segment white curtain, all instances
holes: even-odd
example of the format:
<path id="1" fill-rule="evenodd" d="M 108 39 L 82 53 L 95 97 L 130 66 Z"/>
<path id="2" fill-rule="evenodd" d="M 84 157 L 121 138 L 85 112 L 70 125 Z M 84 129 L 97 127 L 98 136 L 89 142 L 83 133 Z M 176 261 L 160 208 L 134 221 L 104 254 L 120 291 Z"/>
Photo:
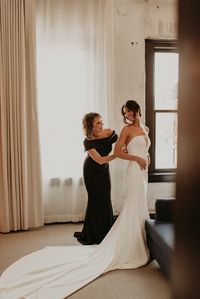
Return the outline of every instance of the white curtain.
<path id="1" fill-rule="evenodd" d="M 42 162 L 43 190 L 45 223 L 83 220 L 86 206 L 87 197 L 82 175 L 82 168 L 85 155 L 83 147 L 82 117 L 86 112 L 97 111 L 102 115 L 106 127 L 113 127 L 113 102 L 112 43 L 112 1 L 108 0 L 37 0 L 37 63 L 39 119 Z"/>

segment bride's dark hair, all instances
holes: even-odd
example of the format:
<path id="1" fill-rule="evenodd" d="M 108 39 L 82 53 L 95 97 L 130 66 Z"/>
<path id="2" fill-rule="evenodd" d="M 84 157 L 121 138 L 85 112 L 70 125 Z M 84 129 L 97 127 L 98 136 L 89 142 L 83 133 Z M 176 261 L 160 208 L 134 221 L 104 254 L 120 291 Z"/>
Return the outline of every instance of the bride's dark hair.
<path id="1" fill-rule="evenodd" d="M 94 112 L 90 112 L 90 113 L 85 114 L 82 121 L 84 134 L 85 134 L 88 139 L 91 139 L 92 137 L 92 132 L 94 119 L 97 117 L 100 117 L 101 119 L 101 115 L 98 113 Z"/>
<path id="2" fill-rule="evenodd" d="M 122 106 L 121 111 L 123 117 L 123 121 L 125 124 L 129 124 L 126 119 L 124 113 L 124 108 L 127 108 L 128 110 L 133 112 L 134 116 L 135 117 L 138 112 L 140 117 L 142 115 L 141 113 L 141 109 L 139 104 L 134 100 L 129 100 Z"/>

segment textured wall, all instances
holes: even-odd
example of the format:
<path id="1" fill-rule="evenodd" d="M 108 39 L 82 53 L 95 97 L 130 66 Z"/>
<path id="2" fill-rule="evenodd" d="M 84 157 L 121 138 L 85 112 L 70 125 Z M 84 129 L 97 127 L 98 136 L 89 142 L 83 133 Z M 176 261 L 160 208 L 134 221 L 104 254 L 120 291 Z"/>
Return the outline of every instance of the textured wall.
<path id="1" fill-rule="evenodd" d="M 150 0 L 113 0 L 114 44 L 114 93 L 115 109 L 114 113 L 115 121 L 115 129 L 119 132 L 123 124 L 120 112 L 121 107 L 124 102 L 129 99 L 134 99 L 139 102 L 145 116 L 145 38 L 177 38 L 177 1 L 173 0 L 162 0 L 158 1 Z M 148 206 L 151 211 L 154 207 L 155 199 L 162 196 L 167 197 L 174 196 L 175 192 L 175 183 L 153 183 L 149 184 L 148 201 Z M 121 202 L 121 198 L 123 198 L 123 190 L 121 190 L 121 172 L 123 172 L 125 165 L 124 161 L 117 160 L 114 165 L 115 169 L 115 185 L 113 193 L 114 201 L 114 206 L 116 211 L 120 210 Z"/>

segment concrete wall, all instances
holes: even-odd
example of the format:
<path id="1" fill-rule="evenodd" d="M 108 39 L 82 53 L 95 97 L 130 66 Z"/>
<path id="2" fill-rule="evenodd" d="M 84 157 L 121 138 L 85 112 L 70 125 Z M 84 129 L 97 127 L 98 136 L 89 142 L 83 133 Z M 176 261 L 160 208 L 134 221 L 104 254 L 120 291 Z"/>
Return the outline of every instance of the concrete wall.
<path id="1" fill-rule="evenodd" d="M 113 14 L 114 28 L 114 94 L 115 108 L 114 113 L 116 132 L 120 132 L 121 127 L 123 126 L 120 111 L 122 105 L 126 100 L 133 99 L 137 100 L 140 104 L 143 112 L 143 121 L 145 122 L 144 116 L 145 114 L 145 38 L 154 38 L 158 39 L 177 38 L 177 1 L 173 0 L 113 0 L 114 16 Z M 157 197 L 170 197 L 175 195 L 175 183 L 149 183 L 148 196 L 147 202 L 150 210 L 154 209 L 154 203 Z M 124 161 L 115 161 L 115 188 L 116 198 L 122 197 L 121 182 L 121 173 L 125 166 Z M 114 204 L 115 211 L 119 211 L 121 207 L 120 201 L 116 200 Z"/>

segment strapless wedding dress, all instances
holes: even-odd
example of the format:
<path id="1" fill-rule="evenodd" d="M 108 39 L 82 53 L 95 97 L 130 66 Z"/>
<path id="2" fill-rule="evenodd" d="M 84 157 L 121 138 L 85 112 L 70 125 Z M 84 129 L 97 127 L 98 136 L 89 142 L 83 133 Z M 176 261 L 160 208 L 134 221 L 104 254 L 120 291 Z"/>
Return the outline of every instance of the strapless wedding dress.
<path id="1" fill-rule="evenodd" d="M 63 299 L 95 279 L 103 273 L 116 269 L 129 269 L 141 267 L 147 263 L 149 259 L 149 255 L 146 243 L 145 228 L 144 226 L 145 220 L 149 218 L 146 202 L 147 180 L 147 170 L 141 170 L 138 164 L 133 161 L 129 161 L 127 167 L 127 194 L 122 211 L 109 232 L 99 245 L 77 246 L 49 246 L 25 256 L 14 263 L 5 270 L 0 278 L 0 299 Z M 150 142 L 149 138 L 145 135 L 141 135 L 133 138 L 127 146 L 129 154 L 137 155 L 146 159 Z"/>

